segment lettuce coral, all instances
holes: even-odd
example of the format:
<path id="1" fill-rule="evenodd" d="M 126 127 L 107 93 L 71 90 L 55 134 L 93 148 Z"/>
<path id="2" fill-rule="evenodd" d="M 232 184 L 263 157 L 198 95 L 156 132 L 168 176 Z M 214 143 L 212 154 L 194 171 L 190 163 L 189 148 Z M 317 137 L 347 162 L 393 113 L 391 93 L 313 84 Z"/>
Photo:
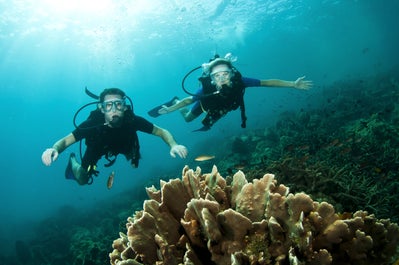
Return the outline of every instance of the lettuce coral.
<path id="1" fill-rule="evenodd" d="M 333 206 L 326 202 L 315 202 L 305 193 L 291 194 L 286 186 L 279 184 L 273 174 L 266 174 L 260 179 L 255 179 L 251 182 L 247 181 L 243 172 L 239 171 L 234 175 L 229 185 L 214 166 L 211 173 L 202 174 L 200 168 L 193 170 L 186 166 L 182 172 L 182 178 L 160 182 L 160 191 L 152 187 L 146 189 L 150 199 L 144 202 L 143 209 L 127 219 L 127 234 L 120 233 L 120 237 L 113 242 L 113 251 L 109 254 L 112 265 L 146 264 L 168 265 L 179 264 L 191 265 L 226 264 L 251 264 L 255 265 L 272 264 L 389 264 L 396 254 L 399 237 L 399 226 L 386 219 L 380 220 L 363 210 L 349 215 L 337 215 Z"/>

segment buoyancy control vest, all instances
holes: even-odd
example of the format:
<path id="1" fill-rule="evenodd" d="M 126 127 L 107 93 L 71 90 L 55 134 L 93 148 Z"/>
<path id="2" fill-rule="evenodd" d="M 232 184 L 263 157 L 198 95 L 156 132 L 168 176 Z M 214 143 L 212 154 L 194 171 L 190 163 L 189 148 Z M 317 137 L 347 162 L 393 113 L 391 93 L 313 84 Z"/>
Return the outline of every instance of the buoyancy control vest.
<path id="1" fill-rule="evenodd" d="M 95 156 L 101 157 L 103 154 L 109 162 L 106 167 L 113 165 L 116 160 L 117 155 L 121 154 L 125 155 L 126 159 L 130 160 L 132 165 L 137 168 L 139 164 L 140 154 L 140 149 L 139 140 L 136 132 L 134 129 L 134 123 L 135 121 L 134 114 L 129 105 L 124 114 L 124 119 L 120 128 L 111 128 L 104 124 L 104 115 L 99 108 L 91 112 L 87 120 L 91 124 L 99 124 L 90 131 L 92 132 L 86 139 L 85 143 L 88 149 L 95 154 Z"/>
<path id="2" fill-rule="evenodd" d="M 210 128 L 213 124 L 229 112 L 236 109 L 240 106 L 241 114 L 241 127 L 246 129 L 246 120 L 244 98 L 245 86 L 242 80 L 242 75 L 237 69 L 233 67 L 232 69 L 233 73 L 233 77 L 231 78 L 232 86 L 224 85 L 218 93 L 216 86 L 212 83 L 211 78 L 208 73 L 208 75 L 201 76 L 199 79 L 202 85 L 204 95 L 210 95 L 200 98 L 201 108 L 207 113 L 205 117 L 202 121 L 203 125 Z"/>

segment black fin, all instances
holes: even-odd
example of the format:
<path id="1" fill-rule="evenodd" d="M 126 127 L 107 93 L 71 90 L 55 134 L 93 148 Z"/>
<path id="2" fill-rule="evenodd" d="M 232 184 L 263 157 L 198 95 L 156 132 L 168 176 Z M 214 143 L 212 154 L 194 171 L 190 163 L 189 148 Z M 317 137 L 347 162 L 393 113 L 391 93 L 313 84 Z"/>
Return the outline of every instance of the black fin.
<path id="1" fill-rule="evenodd" d="M 173 105 L 175 100 L 179 98 L 176 96 L 174 97 L 170 100 L 169 101 L 162 104 L 154 108 L 149 111 L 148 110 L 148 115 L 149 115 L 154 118 L 159 116 L 162 115 L 158 113 L 159 110 L 163 108 L 163 106 L 165 106 L 169 107 Z"/>
<path id="2" fill-rule="evenodd" d="M 67 167 L 65 171 L 65 178 L 68 179 L 76 180 L 76 178 L 73 173 L 72 168 L 72 161 L 71 161 L 75 156 L 75 154 L 73 153 L 71 153 L 69 159 Z"/>

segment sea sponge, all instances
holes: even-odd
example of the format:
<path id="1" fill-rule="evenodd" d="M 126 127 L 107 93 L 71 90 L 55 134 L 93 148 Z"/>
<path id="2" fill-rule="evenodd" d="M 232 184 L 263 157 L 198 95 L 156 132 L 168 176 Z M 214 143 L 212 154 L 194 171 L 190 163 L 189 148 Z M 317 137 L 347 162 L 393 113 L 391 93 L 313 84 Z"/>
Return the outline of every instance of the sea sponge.
<path id="1" fill-rule="evenodd" d="M 266 174 L 260 179 L 248 183 L 243 172 L 238 170 L 229 186 L 214 165 L 211 173 L 202 174 L 200 167 L 195 170 L 185 167 L 182 172 L 182 178 L 161 182 L 159 191 L 153 187 L 146 189 L 150 199 L 144 202 L 143 210 L 128 218 L 127 225 L 127 235 L 120 233 L 120 238 L 113 242 L 113 251 L 110 255 L 111 264 L 152 264 L 163 265 L 184 264 L 188 265 L 267 264 L 389 264 L 391 258 L 395 255 L 399 240 L 399 226 L 387 220 L 380 220 L 364 211 L 359 211 L 353 214 L 340 215 L 336 214 L 333 206 L 326 202 L 315 202 L 305 193 L 291 194 L 286 186 L 279 184 L 272 174 Z"/>

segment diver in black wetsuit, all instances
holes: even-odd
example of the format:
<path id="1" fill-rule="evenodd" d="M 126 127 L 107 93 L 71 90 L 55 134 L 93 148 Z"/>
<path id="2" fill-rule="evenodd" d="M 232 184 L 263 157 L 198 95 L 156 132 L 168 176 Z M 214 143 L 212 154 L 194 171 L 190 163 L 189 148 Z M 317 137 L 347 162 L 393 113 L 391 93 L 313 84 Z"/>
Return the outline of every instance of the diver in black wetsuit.
<path id="1" fill-rule="evenodd" d="M 77 161 L 75 156 L 72 152 L 65 174 L 66 178 L 76 180 L 80 185 L 91 184 L 93 180 L 93 175 L 97 176 L 96 164 L 103 155 L 109 162 L 107 166 L 112 165 L 118 154 L 123 154 L 131 163 L 133 167 L 138 167 L 140 157 L 139 146 L 137 131 L 143 132 L 161 137 L 170 147 L 170 154 L 173 158 L 177 155 L 184 159 L 187 155 L 187 150 L 185 146 L 177 144 L 170 132 L 153 124 L 145 119 L 133 113 L 133 107 L 126 104 L 126 96 L 124 92 L 117 88 L 110 88 L 104 90 L 99 97 L 98 106 L 96 110 L 92 111 L 87 120 L 82 123 L 71 133 L 56 142 L 52 147 L 45 150 L 42 155 L 42 162 L 48 166 L 52 164 L 64 150 L 74 143 L 84 139 L 86 140 L 86 150 L 83 156 L 81 166 Z"/>

